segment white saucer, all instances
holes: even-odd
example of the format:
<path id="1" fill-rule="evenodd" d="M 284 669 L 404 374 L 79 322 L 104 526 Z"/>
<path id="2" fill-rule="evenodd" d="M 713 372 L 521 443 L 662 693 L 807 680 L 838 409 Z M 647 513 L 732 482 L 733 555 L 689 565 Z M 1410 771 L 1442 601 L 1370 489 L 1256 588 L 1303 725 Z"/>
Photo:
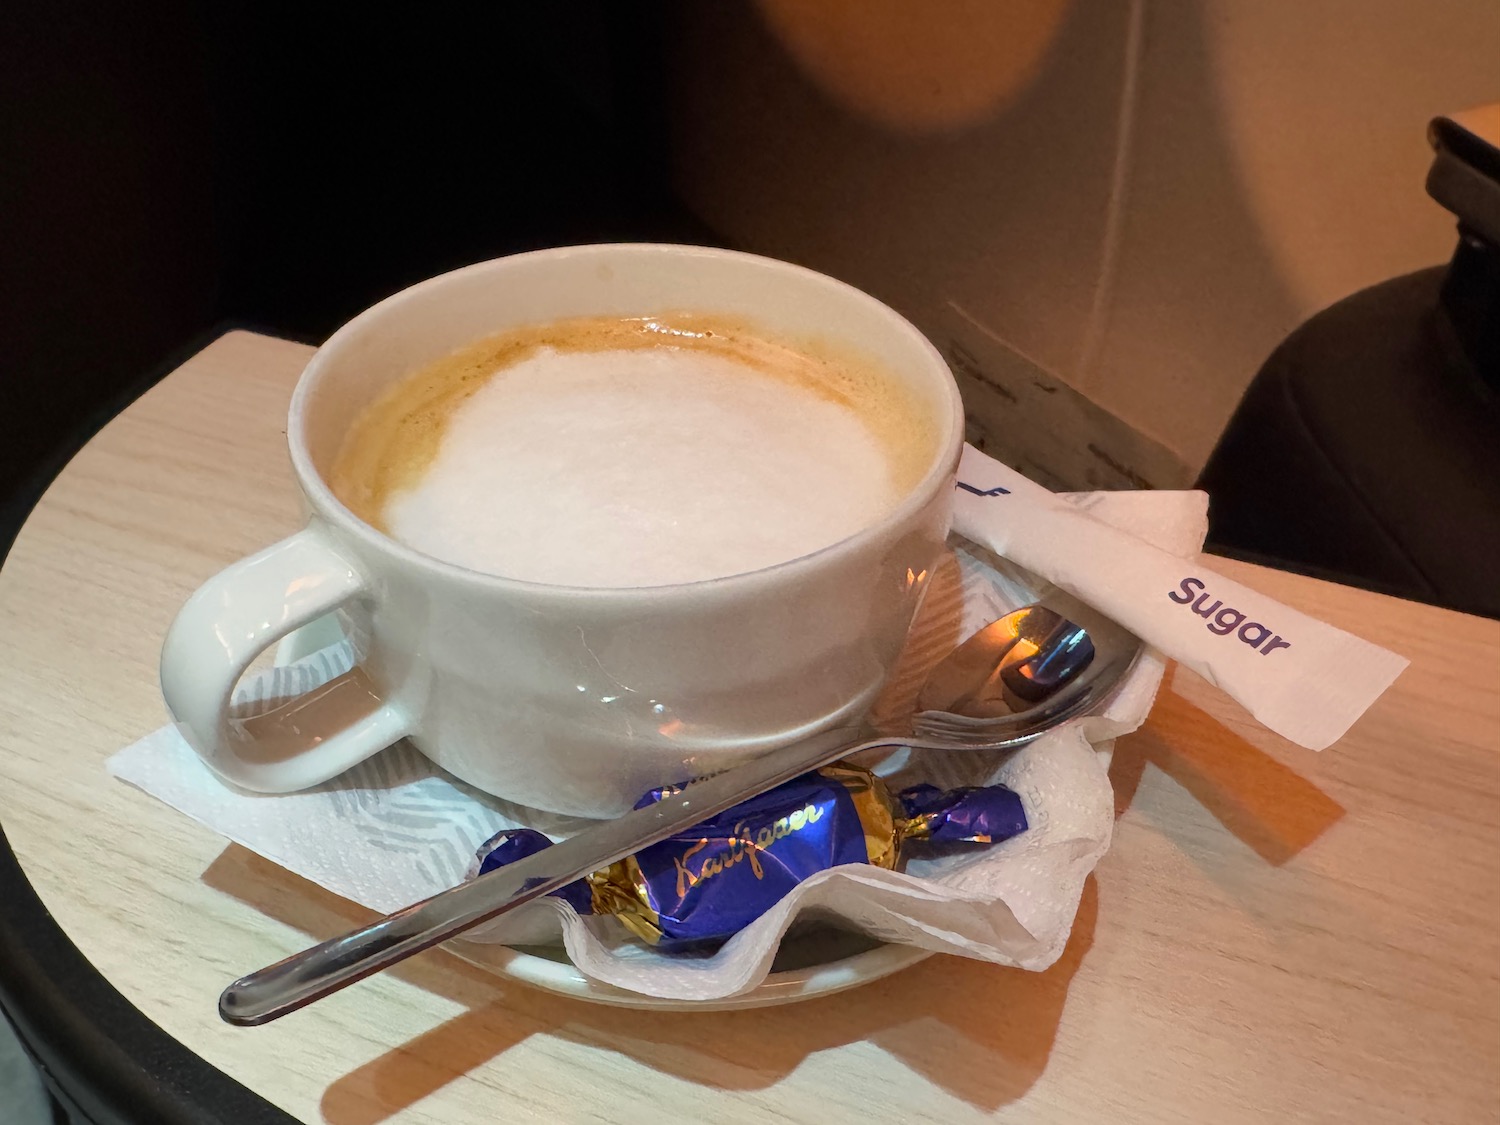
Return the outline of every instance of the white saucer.
<path id="1" fill-rule="evenodd" d="M 813 926 L 788 933 L 765 980 L 745 994 L 709 1001 L 692 1001 L 662 998 L 631 992 L 587 978 L 570 962 L 561 946 L 515 948 L 454 940 L 444 946 L 462 959 L 504 978 L 575 999 L 623 1007 L 677 1011 L 714 1011 L 772 1006 L 839 992 L 885 977 L 933 956 L 931 951 L 910 946 L 887 944 L 860 934 L 824 926 Z M 338 642 L 344 635 L 331 615 L 313 622 L 288 635 L 276 649 L 275 664 L 287 665 Z"/>

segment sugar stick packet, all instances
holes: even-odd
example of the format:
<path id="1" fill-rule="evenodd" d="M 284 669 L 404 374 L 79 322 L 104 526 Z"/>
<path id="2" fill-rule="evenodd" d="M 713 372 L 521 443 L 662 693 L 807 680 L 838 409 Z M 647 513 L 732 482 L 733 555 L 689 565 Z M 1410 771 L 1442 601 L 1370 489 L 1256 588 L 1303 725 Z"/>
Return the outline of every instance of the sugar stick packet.
<path id="1" fill-rule="evenodd" d="M 971 446 L 966 446 L 959 466 L 954 530 L 1074 595 L 1229 694 L 1267 728 L 1309 749 L 1321 750 L 1339 739 L 1409 664 L 1406 658 L 1313 618 L 1213 571 L 1196 559 L 1179 557 L 1093 517 Z"/>

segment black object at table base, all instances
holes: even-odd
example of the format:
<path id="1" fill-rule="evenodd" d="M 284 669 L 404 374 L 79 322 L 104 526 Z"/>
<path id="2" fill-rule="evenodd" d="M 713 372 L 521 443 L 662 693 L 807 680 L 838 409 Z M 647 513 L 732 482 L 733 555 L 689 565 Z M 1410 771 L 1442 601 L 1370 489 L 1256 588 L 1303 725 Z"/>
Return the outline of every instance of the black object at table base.
<path id="1" fill-rule="evenodd" d="M 1432 134 L 1437 153 L 1427 190 L 1459 217 L 1459 240 L 1450 265 L 1405 275 L 1361 291 L 1312 317 L 1283 342 L 1257 374 L 1199 479 L 1212 498 L 1209 542 L 1215 550 L 1246 553 L 1334 575 L 1343 581 L 1500 619 L 1500 106 L 1435 122 Z M 1364 631 L 1378 640 L 1378 622 Z"/>
<path id="2" fill-rule="evenodd" d="M 1312 318 L 1283 343 L 1257 375 L 1199 480 L 1212 497 L 1210 541 L 1214 549 L 1300 564 L 1348 582 L 1487 616 L 1500 617 L 1500 409 L 1494 393 L 1456 350 L 1436 309 L 1446 272 L 1442 267 L 1401 277 L 1356 294 Z"/>

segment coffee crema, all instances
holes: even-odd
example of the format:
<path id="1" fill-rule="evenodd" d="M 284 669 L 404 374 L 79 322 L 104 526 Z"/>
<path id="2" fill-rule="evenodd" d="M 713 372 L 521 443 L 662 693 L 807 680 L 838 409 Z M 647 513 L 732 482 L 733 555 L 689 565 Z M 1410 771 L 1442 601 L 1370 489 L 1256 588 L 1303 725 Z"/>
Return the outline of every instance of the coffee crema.
<path id="1" fill-rule="evenodd" d="M 336 496 L 360 518 L 411 548 L 470 569 L 533 582 L 586 587 L 643 587 L 701 581 L 756 570 L 815 552 L 876 523 L 906 496 L 931 467 L 938 426 L 930 408 L 876 362 L 818 342 L 785 343 L 737 318 L 699 312 L 651 317 L 584 317 L 516 328 L 476 342 L 405 377 L 363 411 L 346 435 L 329 477 Z"/>

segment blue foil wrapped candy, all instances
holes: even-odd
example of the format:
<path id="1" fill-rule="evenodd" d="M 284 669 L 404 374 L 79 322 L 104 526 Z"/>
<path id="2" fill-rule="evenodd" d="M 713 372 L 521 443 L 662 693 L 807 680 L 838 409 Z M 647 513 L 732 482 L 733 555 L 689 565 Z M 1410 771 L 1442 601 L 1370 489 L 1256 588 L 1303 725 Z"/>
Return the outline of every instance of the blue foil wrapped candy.
<path id="1" fill-rule="evenodd" d="M 893 797 L 880 779 L 860 767 L 839 763 L 798 777 L 555 892 L 582 914 L 613 915 L 634 934 L 660 951 L 683 952 L 715 947 L 758 918 L 808 876 L 843 864 L 864 863 L 899 870 L 909 842 L 986 845 L 1024 832 L 1028 824 L 1019 797 L 1003 785 L 945 791 L 931 785 L 916 785 Z M 549 838 L 533 829 L 501 831 L 478 849 L 478 874 L 486 873 L 551 845 Z M 680 787 L 663 787 L 647 793 L 635 806 L 642 807 L 678 791 Z"/>
<path id="2" fill-rule="evenodd" d="M 904 838 L 946 843 L 991 843 L 1007 839 L 1026 830 L 1027 822 L 1019 797 L 1005 786 L 969 787 L 945 791 L 929 784 L 919 784 L 902 791 L 899 796 L 905 815 Z"/>

